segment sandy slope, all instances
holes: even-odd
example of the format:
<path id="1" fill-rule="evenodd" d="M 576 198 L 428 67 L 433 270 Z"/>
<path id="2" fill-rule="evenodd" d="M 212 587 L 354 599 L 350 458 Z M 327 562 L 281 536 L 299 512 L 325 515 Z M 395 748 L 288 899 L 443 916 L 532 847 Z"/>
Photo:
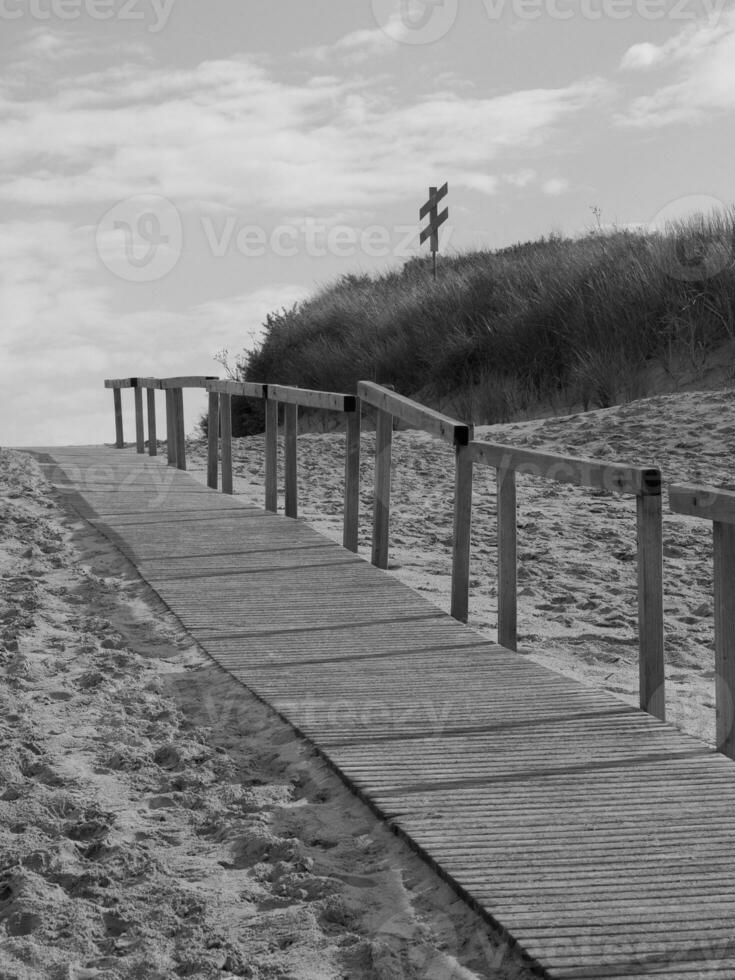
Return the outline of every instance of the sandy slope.
<path id="1" fill-rule="evenodd" d="M 5 980 L 84 980 L 265 977 L 269 978 L 525 978 L 529 975 L 507 947 L 353 797 L 330 771 L 276 717 L 206 658 L 114 549 L 64 509 L 65 499 L 53 495 L 29 456 L 0 449 L 0 976 Z"/>
<path id="2" fill-rule="evenodd" d="M 590 491 L 523 477 L 519 479 L 519 634 L 522 651 L 547 665 L 637 703 L 638 679 L 635 556 L 635 500 L 597 491 Z M 731 387 L 719 390 L 658 396 L 613 408 L 565 417 L 478 428 L 475 438 L 612 461 L 661 466 L 665 482 L 703 482 L 723 486 L 734 483 L 733 454 L 735 443 L 735 393 Z M 711 742 L 714 738 L 714 711 L 711 525 L 670 513 L 664 496 L 664 557 L 668 718 L 680 727 Z M 421 432 L 395 432 L 391 532 L 391 570 L 448 611 L 453 481 L 453 451 Z M 303 434 L 299 440 L 300 515 L 325 533 L 341 541 L 343 436 Z M 496 548 L 494 470 L 478 468 L 475 473 L 470 623 L 496 637 Z M 262 437 L 235 440 L 236 490 L 262 502 L 263 470 Z M 369 557 L 372 473 L 374 435 L 366 431 L 363 440 L 360 552 Z M 194 474 L 204 480 L 204 446 L 191 442 L 189 457 Z"/>

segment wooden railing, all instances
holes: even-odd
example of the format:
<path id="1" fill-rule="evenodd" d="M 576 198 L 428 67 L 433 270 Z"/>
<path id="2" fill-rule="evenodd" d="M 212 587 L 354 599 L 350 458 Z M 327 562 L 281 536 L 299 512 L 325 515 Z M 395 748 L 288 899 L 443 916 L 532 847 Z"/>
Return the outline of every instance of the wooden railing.
<path id="1" fill-rule="evenodd" d="M 217 489 L 218 463 L 218 444 L 221 440 L 222 493 L 233 494 L 232 466 L 232 397 L 236 396 L 263 400 L 266 396 L 266 385 L 249 382 L 241 382 L 230 380 L 212 380 L 207 383 L 206 388 L 209 394 L 208 403 L 208 452 L 207 485 L 213 489 Z"/>
<path id="2" fill-rule="evenodd" d="M 358 382 L 358 394 L 363 403 L 373 406 L 377 410 L 372 545 L 372 563 L 383 570 L 388 567 L 393 419 L 397 418 L 410 426 L 422 429 L 455 447 L 455 483 L 451 602 L 451 616 L 466 623 L 468 615 L 471 501 L 472 497 L 472 461 L 468 448 L 473 430 L 472 426 L 425 407 L 387 388 L 371 382 Z"/>
<path id="3" fill-rule="evenodd" d="M 215 381 L 206 385 L 209 392 L 208 445 L 208 487 L 217 488 L 218 427 L 221 443 L 222 477 L 222 492 L 232 493 L 231 400 L 233 395 L 263 400 L 265 413 L 265 509 L 275 513 L 278 509 L 278 403 L 284 404 L 284 500 L 286 517 L 298 518 L 298 480 L 297 457 L 298 407 L 343 413 L 346 421 L 346 446 L 343 539 L 343 547 L 357 552 L 359 507 L 360 440 L 360 415 L 358 399 L 351 395 L 284 386 L 232 381 Z"/>
<path id="4" fill-rule="evenodd" d="M 188 388 L 205 388 L 209 382 L 216 379 L 210 376 L 185 376 L 158 379 L 158 387 L 166 392 L 167 453 L 168 464 L 186 470 L 186 458 L 183 403 L 183 389 Z"/>
<path id="5" fill-rule="evenodd" d="M 116 438 L 115 448 L 123 448 L 124 440 L 121 389 L 132 388 L 134 393 L 136 452 L 145 453 L 145 441 L 142 392 L 146 388 L 149 456 L 157 456 L 157 443 L 155 397 L 155 390 L 164 390 L 166 394 L 166 425 L 167 461 L 169 465 L 186 470 L 186 460 L 183 401 L 183 388 L 205 388 L 210 381 L 215 380 L 212 376 L 187 376 L 161 379 L 147 377 L 143 378 L 109 379 L 104 382 L 105 387 L 113 390 Z"/>
<path id="6" fill-rule="evenodd" d="M 160 387 L 159 380 L 152 378 L 138 378 L 134 391 L 135 405 L 136 449 L 138 453 L 143 453 L 145 449 L 144 427 L 142 397 L 142 390 L 146 389 L 146 407 L 148 438 L 148 451 L 150 456 L 157 456 L 157 441 L 155 393 Z"/>
<path id="7" fill-rule="evenodd" d="M 346 418 L 346 436 L 343 535 L 343 547 L 357 553 L 358 537 L 360 461 L 360 408 L 358 400 L 354 395 L 320 391 L 268 384 L 267 389 L 266 432 L 266 477 L 268 477 L 268 461 L 271 460 L 271 480 L 266 482 L 268 486 L 266 508 L 275 511 L 277 507 L 275 464 L 277 456 L 277 436 L 278 402 L 284 403 L 284 451 L 285 515 L 294 518 L 298 516 L 297 443 L 299 407 L 342 413 Z"/>
<path id="8" fill-rule="evenodd" d="M 471 459 L 475 463 L 496 468 L 497 495 L 498 575 L 498 642 L 507 648 L 517 649 L 517 553 L 516 474 L 520 473 L 548 480 L 636 496 L 637 505 L 637 565 L 639 652 L 639 695 L 642 708 L 663 720 L 665 716 L 663 624 L 663 557 L 661 490 L 661 472 L 655 467 L 639 467 L 564 456 L 478 441 L 470 444 Z"/>
<path id="9" fill-rule="evenodd" d="M 169 465 L 186 468 L 183 422 L 183 387 L 205 388 L 209 395 L 207 484 L 216 489 L 221 441 L 222 492 L 232 493 L 231 399 L 233 395 L 263 400 L 265 413 L 265 509 L 276 513 L 278 508 L 278 403 L 284 404 L 285 515 L 298 517 L 297 444 L 299 407 L 344 413 L 346 423 L 345 492 L 343 546 L 356 553 L 358 540 L 361 404 L 370 405 L 377 413 L 371 562 L 382 569 L 388 566 L 393 424 L 395 419 L 426 431 L 454 447 L 455 459 L 451 603 L 451 616 L 465 623 L 468 617 L 473 468 L 475 463 L 496 468 L 498 520 L 498 641 L 503 647 L 517 648 L 516 527 L 516 474 L 523 473 L 554 481 L 634 495 L 637 501 L 637 547 L 640 707 L 664 720 L 665 715 L 663 625 L 661 476 L 656 467 L 640 467 L 575 458 L 473 440 L 472 426 L 430 409 L 373 382 L 358 382 L 358 396 L 273 385 L 195 377 L 165 379 L 137 378 L 105 381 L 105 386 L 113 389 L 117 446 L 123 446 L 121 388 L 132 387 L 135 393 L 137 450 L 143 453 L 142 388 L 148 388 L 149 452 L 155 454 L 155 389 L 162 388 L 167 396 L 167 440 Z M 721 582 L 735 575 L 735 494 L 719 494 L 717 507 L 706 515 L 715 521 Z M 733 689 L 735 649 L 735 603 L 716 579 L 721 657 L 728 660 L 722 671 L 721 700 Z M 727 725 L 728 751 L 733 751 L 733 701 L 727 714 L 723 713 L 722 725 Z M 692 488 L 679 488 L 672 501 L 681 503 Z"/>
<path id="10" fill-rule="evenodd" d="M 672 485 L 669 490 L 670 509 L 676 513 L 711 521 L 713 525 L 713 582 L 714 602 L 716 742 L 717 750 L 735 760 L 735 492 L 704 486 Z"/>
<path id="11" fill-rule="evenodd" d="M 127 378 L 125 379 L 108 379 L 104 381 L 105 388 L 112 389 L 113 393 L 115 428 L 115 448 L 124 448 L 124 436 L 121 392 L 123 388 L 137 388 L 137 378 Z M 135 398 L 136 416 L 136 435 L 138 432 L 138 419 L 142 417 L 142 402 L 137 394 Z M 138 439 L 137 444 L 140 453 L 140 443 Z"/>

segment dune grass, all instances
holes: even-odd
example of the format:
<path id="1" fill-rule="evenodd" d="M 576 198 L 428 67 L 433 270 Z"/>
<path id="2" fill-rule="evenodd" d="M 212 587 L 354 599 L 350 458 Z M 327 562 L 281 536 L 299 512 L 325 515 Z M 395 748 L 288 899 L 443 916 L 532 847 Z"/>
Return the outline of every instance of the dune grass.
<path id="1" fill-rule="evenodd" d="M 605 406 L 646 394 L 646 370 L 655 363 L 667 370 L 682 355 L 695 360 L 735 336 L 735 214 L 734 210 L 668 226 L 660 233 L 630 231 L 596 232 L 577 239 L 548 238 L 495 251 L 475 252 L 441 259 L 438 281 L 432 281 L 429 259 L 412 259 L 400 269 L 375 277 L 348 275 L 293 308 L 268 315 L 261 344 L 241 359 L 240 375 L 253 380 L 352 392 L 359 379 L 377 380 L 431 404 L 453 395 L 465 416 L 475 422 L 504 421 L 541 404 Z"/>

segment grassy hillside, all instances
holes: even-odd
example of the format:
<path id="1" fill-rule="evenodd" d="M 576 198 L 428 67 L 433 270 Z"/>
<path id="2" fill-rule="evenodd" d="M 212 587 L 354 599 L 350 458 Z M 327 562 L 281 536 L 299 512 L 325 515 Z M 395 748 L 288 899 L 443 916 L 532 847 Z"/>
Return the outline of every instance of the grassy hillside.
<path id="1" fill-rule="evenodd" d="M 245 357 L 240 373 L 248 379 L 351 392 L 359 378 L 392 384 L 404 395 L 420 394 L 423 402 L 440 404 L 452 395 L 456 410 L 478 423 L 504 421 L 542 405 L 604 407 L 649 393 L 652 367 L 671 375 L 683 361 L 702 365 L 708 352 L 735 338 L 735 209 L 727 215 L 701 217 L 669 228 L 664 235 L 630 232 L 595 233 L 573 240 L 552 237 L 492 252 L 477 252 L 441 259 L 438 282 L 432 281 L 429 260 L 411 260 L 401 269 L 377 277 L 348 275 L 292 309 L 268 316 L 263 342 Z"/>

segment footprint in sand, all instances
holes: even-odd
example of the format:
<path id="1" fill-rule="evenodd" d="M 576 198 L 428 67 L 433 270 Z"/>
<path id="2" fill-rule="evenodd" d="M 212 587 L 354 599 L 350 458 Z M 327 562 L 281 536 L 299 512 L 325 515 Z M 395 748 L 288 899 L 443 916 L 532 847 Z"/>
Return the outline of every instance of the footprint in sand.
<path id="1" fill-rule="evenodd" d="M 64 702 L 73 699 L 74 695 L 73 693 L 65 690 L 57 690 L 47 692 L 47 697 L 54 701 Z"/>

